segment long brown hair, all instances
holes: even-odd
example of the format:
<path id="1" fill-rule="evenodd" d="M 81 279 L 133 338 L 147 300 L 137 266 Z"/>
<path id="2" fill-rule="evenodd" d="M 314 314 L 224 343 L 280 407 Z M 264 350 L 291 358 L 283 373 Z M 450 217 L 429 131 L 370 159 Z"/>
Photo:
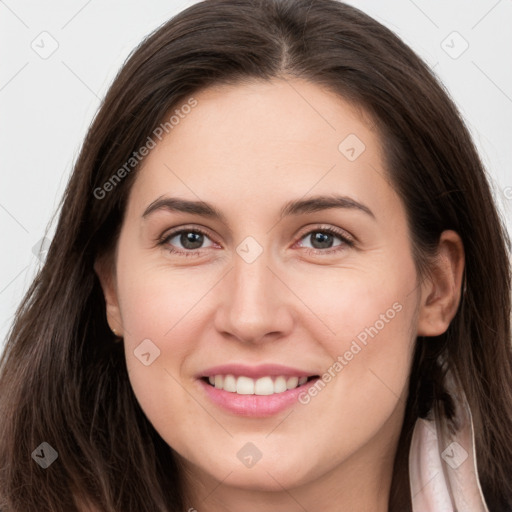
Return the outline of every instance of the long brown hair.
<path id="1" fill-rule="evenodd" d="M 61 203 L 58 224 L 46 260 L 19 307 L 7 341 L 0 369 L 0 507 L 6 512 L 45 510 L 68 512 L 77 510 L 76 497 L 106 512 L 185 510 L 180 485 L 180 470 L 172 449 L 161 439 L 140 408 L 128 380 L 122 344 L 116 343 L 106 321 L 104 297 L 94 269 L 95 260 L 112 254 L 138 164 L 113 183 L 103 198 L 98 192 L 144 143 L 171 110 L 187 102 L 193 94 L 210 85 L 297 76 L 328 88 L 370 113 L 382 138 L 389 178 L 406 206 L 415 259 L 422 274 L 443 230 L 452 229 L 461 235 L 466 253 L 465 288 L 458 313 L 445 334 L 426 343 L 419 338 L 411 372 L 409 393 L 393 477 L 390 511 L 410 511 L 407 454 L 414 421 L 442 401 L 450 411 L 437 356 L 443 354 L 463 385 L 474 417 L 477 457 L 482 488 L 491 510 L 502 512 L 512 505 L 512 369 L 509 243 L 493 201 L 486 175 L 468 132 L 455 107 L 427 66 L 393 33 L 359 10 L 334 0 L 208 0 L 189 7 L 149 36 L 132 54 L 115 79 L 90 128 Z M 45 441 L 59 453 L 57 461 L 44 470 L 30 456 Z"/>

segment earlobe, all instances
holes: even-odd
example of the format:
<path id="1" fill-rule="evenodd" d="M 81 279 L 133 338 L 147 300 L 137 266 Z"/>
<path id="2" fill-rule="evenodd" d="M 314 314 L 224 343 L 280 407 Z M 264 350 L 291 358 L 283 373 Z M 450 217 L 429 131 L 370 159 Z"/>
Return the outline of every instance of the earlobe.
<path id="1" fill-rule="evenodd" d="M 115 270 L 112 264 L 102 259 L 97 259 L 94 265 L 94 269 L 99 279 L 105 300 L 106 306 L 106 314 L 108 323 L 111 330 L 118 336 L 123 336 L 123 328 L 122 319 L 120 313 L 119 303 L 117 293 L 115 277 Z"/>
<path id="2" fill-rule="evenodd" d="M 441 234 L 436 257 L 433 262 L 428 276 L 423 283 L 418 322 L 418 336 L 437 336 L 442 334 L 446 331 L 457 312 L 461 297 L 461 290 L 465 263 L 464 248 L 461 238 L 455 231 L 447 230 Z"/>

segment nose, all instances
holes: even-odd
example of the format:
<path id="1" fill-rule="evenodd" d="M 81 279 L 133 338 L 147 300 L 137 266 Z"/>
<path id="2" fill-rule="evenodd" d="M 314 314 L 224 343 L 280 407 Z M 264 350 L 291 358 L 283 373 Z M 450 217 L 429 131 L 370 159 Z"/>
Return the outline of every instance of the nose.
<path id="1" fill-rule="evenodd" d="M 215 325 L 217 330 L 225 336 L 231 337 L 245 343 L 259 344 L 286 336 L 292 330 L 294 321 L 292 295 L 278 276 L 279 272 L 269 266 L 270 261 L 265 252 L 254 261 L 249 263 L 235 253 L 233 267 L 223 280 L 221 284 L 221 289 L 217 290 L 219 302 L 215 317 Z"/>

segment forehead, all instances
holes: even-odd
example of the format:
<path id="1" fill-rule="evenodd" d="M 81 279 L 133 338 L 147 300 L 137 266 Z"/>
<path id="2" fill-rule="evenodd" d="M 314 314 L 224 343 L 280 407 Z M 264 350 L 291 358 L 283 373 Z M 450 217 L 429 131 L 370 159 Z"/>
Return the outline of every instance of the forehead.
<path id="1" fill-rule="evenodd" d="M 324 88 L 303 80 L 293 79 L 275 79 L 271 81 L 258 81 L 233 85 L 223 85 L 207 88 L 194 96 L 197 105 L 172 131 L 160 147 L 180 145 L 190 153 L 211 153 L 225 162 L 231 157 L 237 156 L 239 151 L 247 152 L 259 152 L 258 160 L 277 155 L 291 157 L 295 152 L 298 158 L 307 154 L 310 159 L 319 158 L 327 153 L 335 158 L 339 157 L 339 143 L 350 134 L 374 146 L 377 141 L 376 135 L 368 127 L 373 125 L 370 119 L 363 120 L 364 111 Z M 195 144 L 199 139 L 201 146 Z"/>
<path id="2" fill-rule="evenodd" d="M 139 170 L 132 195 L 140 211 L 150 201 L 166 193 L 180 194 L 194 199 L 217 200 L 225 204 L 236 203 L 239 210 L 254 208 L 257 201 L 268 206 L 269 201 L 284 202 L 310 193 L 349 192 L 356 198 L 364 190 L 377 196 L 390 192 L 382 190 L 388 186 L 383 167 L 381 142 L 368 117 L 363 118 L 361 111 L 337 95 L 314 84 L 301 80 L 276 79 L 268 82 L 255 82 L 211 87 L 193 95 L 195 107 L 182 112 L 179 121 L 148 155 Z M 177 104 L 172 112 L 181 109 Z"/>

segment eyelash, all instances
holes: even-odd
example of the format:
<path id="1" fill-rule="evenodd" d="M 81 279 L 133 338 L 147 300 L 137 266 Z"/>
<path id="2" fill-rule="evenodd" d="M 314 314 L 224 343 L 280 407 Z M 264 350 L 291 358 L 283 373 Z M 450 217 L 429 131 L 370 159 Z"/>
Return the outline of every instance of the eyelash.
<path id="1" fill-rule="evenodd" d="M 332 227 L 323 227 L 322 226 L 309 230 L 298 238 L 299 241 L 316 232 L 326 233 L 335 236 L 341 240 L 342 244 L 338 245 L 333 248 L 319 249 L 304 247 L 303 248 L 307 253 L 315 255 L 320 254 L 325 255 L 339 252 L 347 247 L 351 248 L 355 246 L 355 241 L 345 232 Z M 158 244 L 160 246 L 164 246 L 173 238 L 177 235 L 190 232 L 201 234 L 211 239 L 210 235 L 205 231 L 200 228 L 195 227 L 193 228 L 180 229 L 170 233 L 159 239 Z M 167 250 L 172 254 L 176 254 L 187 257 L 199 256 L 201 253 L 201 249 L 178 250 L 174 248 L 168 248 Z"/>

